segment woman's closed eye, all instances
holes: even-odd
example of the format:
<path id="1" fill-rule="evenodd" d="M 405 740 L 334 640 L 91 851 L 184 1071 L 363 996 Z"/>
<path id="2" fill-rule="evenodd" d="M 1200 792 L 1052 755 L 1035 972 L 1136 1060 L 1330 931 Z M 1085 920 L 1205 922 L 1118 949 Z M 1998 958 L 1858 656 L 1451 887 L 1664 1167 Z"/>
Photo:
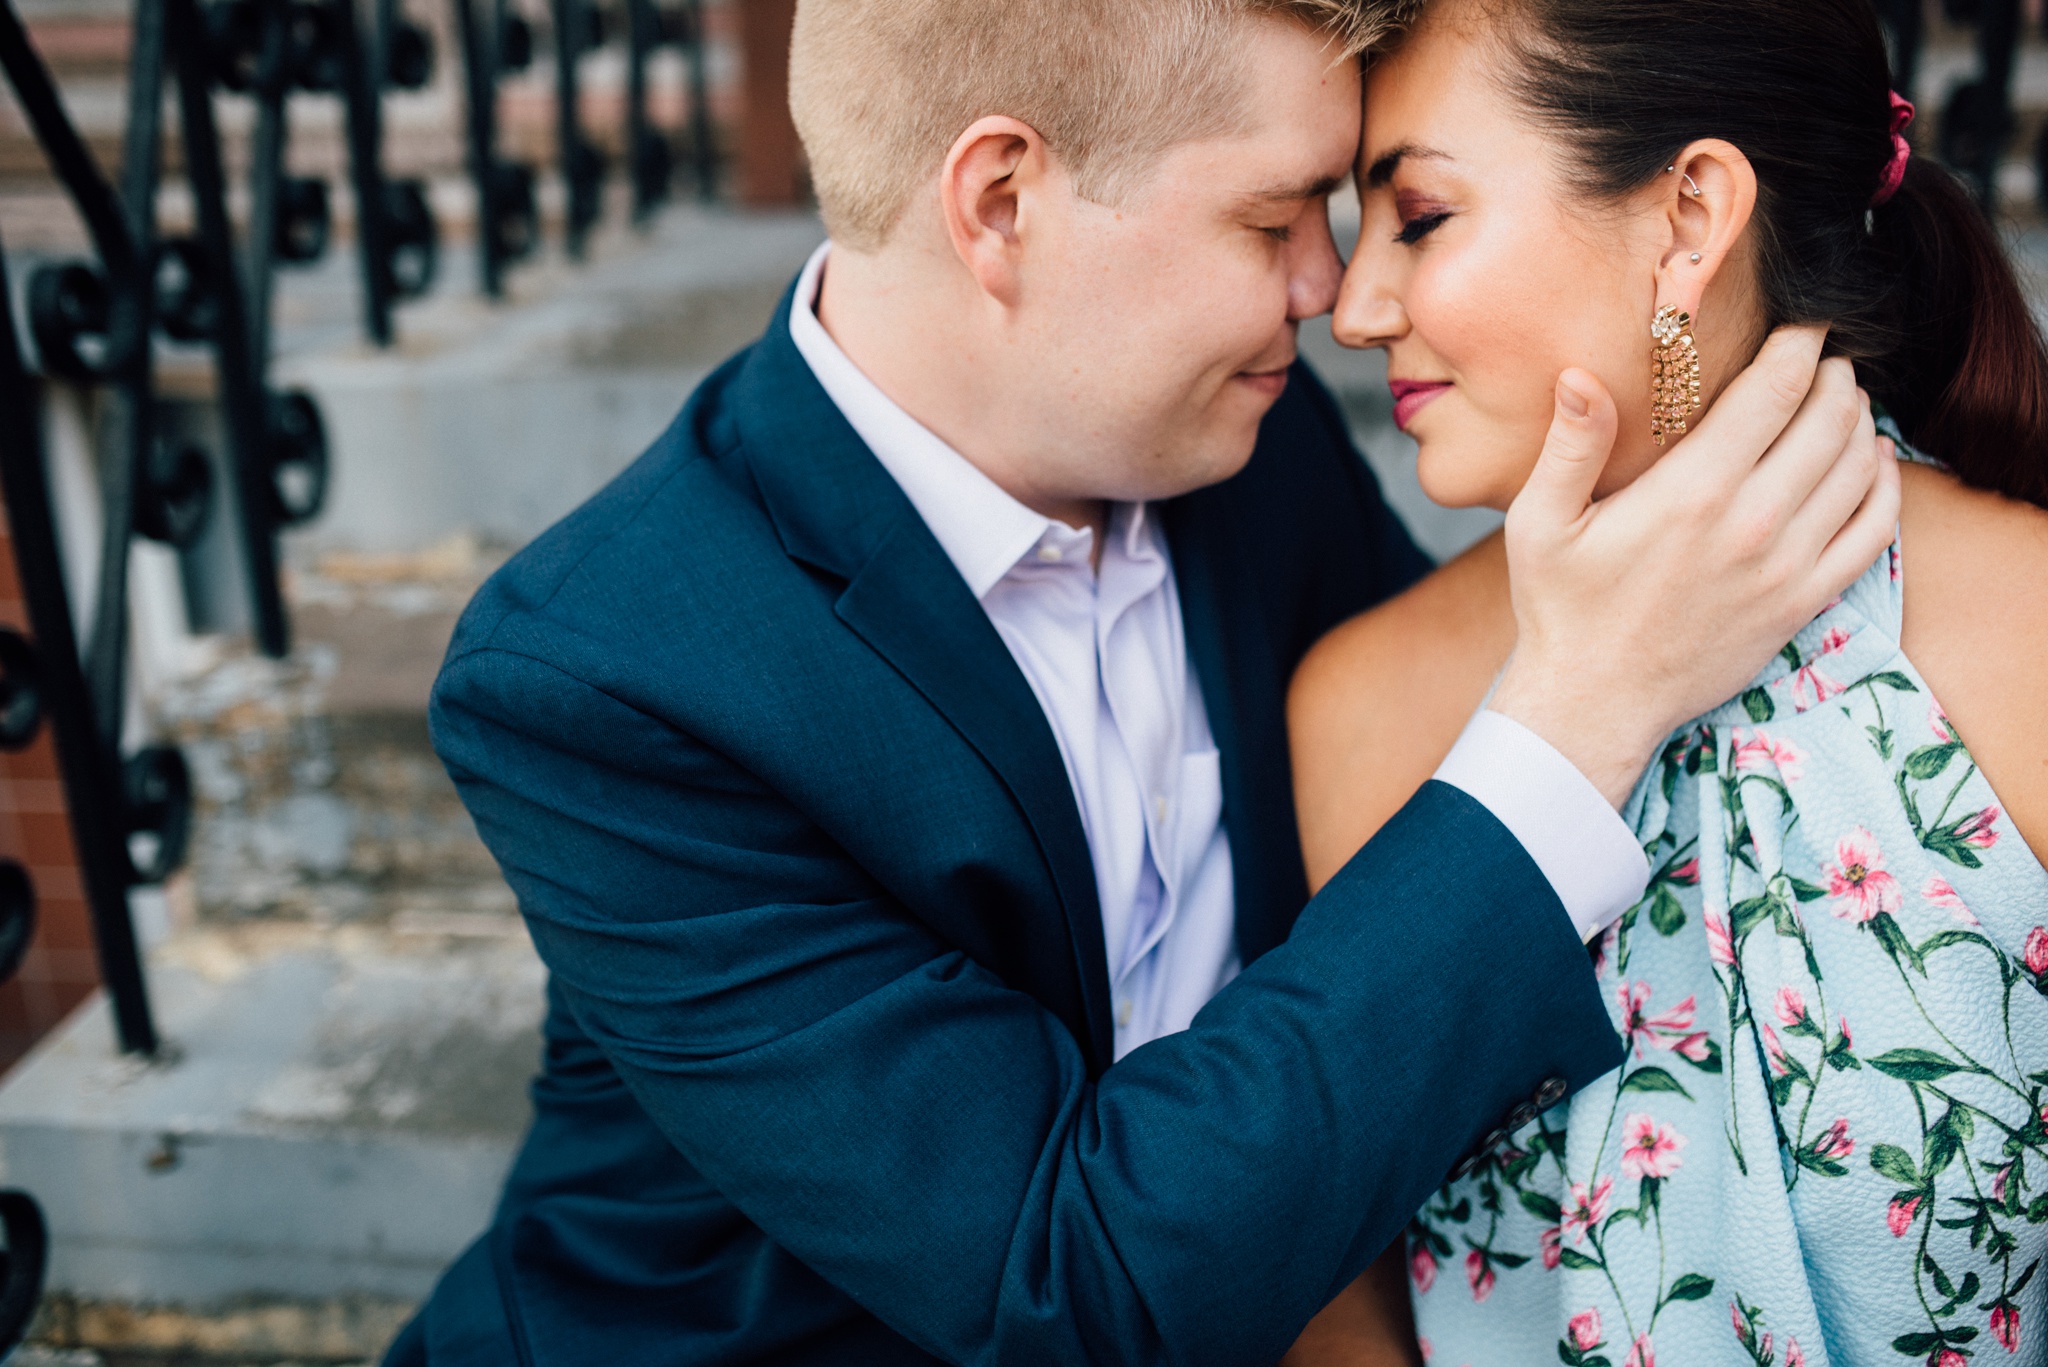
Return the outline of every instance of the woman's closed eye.
<path id="1" fill-rule="evenodd" d="M 1450 218 L 1452 214 L 1447 211 L 1431 211 L 1405 219 L 1394 240 L 1401 245 L 1416 245 Z"/>

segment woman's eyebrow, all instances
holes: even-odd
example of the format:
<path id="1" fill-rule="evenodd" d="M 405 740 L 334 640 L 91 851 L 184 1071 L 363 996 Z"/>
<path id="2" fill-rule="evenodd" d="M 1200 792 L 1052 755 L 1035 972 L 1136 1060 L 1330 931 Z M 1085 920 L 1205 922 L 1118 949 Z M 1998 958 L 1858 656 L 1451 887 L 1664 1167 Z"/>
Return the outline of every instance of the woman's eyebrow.
<path id="1" fill-rule="evenodd" d="M 1371 164 L 1366 176 L 1366 185 L 1373 188 L 1382 187 L 1390 181 L 1400 163 L 1405 159 L 1449 160 L 1451 156 L 1446 152 L 1412 143 L 1402 143 L 1384 153 Z"/>

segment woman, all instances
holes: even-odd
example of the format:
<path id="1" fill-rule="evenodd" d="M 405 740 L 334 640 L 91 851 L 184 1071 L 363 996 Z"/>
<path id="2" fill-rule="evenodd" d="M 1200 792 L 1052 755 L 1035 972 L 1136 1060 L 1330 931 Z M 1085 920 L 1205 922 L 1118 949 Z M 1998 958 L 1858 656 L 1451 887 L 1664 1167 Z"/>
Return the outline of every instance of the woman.
<path id="1" fill-rule="evenodd" d="M 1907 478 L 1899 542 L 1745 691 L 1672 738 L 1626 809 L 1655 870 L 1649 895 L 1593 948 L 1628 1054 L 1616 1074 L 1513 1134 L 1418 1213 L 1407 1254 L 1422 1352 L 1445 1364 L 1777 1364 L 2047 1359 L 2040 1263 L 2048 1238 L 2048 594 L 2048 357 L 1993 235 L 1947 174 L 1908 155 L 1870 0 L 1434 0 L 1408 38 L 1368 75 L 1362 235 L 1334 322 L 1340 340 L 1387 350 L 1397 418 L 1419 443 L 1423 487 L 1442 504 L 1509 506 L 1531 468 L 1556 404 L 1584 405 L 1620 429 L 1603 492 L 1640 477 L 1778 323 L 1826 323 L 1900 440 Z M 1432 772 L 1515 644 L 1504 559 L 1497 539 L 1328 639 L 1303 666 L 1291 701 L 1300 814 L 1311 880 L 1324 881 Z M 1371 1332 L 1364 1284 L 1324 1318 Z M 1473 972 L 1514 972 L 1473 946 Z"/>

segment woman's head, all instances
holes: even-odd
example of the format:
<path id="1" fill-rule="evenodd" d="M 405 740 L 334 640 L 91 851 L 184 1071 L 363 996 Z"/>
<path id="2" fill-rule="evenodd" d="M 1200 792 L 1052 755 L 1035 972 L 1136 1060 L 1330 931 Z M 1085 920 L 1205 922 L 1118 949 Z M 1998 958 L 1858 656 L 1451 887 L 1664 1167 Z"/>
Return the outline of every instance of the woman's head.
<path id="1" fill-rule="evenodd" d="M 1367 81 L 1361 239 L 1335 320 L 1343 341 L 1387 347 L 1396 391 L 1420 383 L 1399 405 L 1423 448 L 1424 487 L 1443 502 L 1505 504 L 1521 486 L 1543 437 L 1559 372 L 1572 365 L 1593 371 L 1615 395 L 1622 425 L 1608 487 L 1637 476 L 1657 454 L 1649 436 L 1650 319 L 1666 304 L 1695 315 L 1706 401 L 1747 361 L 1772 325 L 1827 322 L 1832 349 L 1856 359 L 1862 381 L 1912 436 L 1979 484 L 2048 504 L 2048 360 L 1994 236 L 1957 184 L 1932 163 L 1912 161 L 1896 194 L 1880 196 L 1895 149 L 1886 51 L 1869 0 L 1483 0 L 1434 0 L 1406 42 L 1374 66 Z"/>

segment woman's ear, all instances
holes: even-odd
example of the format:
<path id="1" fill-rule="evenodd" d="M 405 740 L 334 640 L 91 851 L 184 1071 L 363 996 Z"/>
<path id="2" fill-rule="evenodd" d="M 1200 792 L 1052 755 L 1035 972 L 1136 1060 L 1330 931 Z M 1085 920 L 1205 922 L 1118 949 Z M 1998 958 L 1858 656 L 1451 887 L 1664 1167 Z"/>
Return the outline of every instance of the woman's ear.
<path id="1" fill-rule="evenodd" d="M 1014 306 L 1020 290 L 1020 247 L 1036 194 L 1046 189 L 1052 160 L 1042 137 L 1027 124 L 1006 116 L 987 116 L 974 123 L 955 142 L 943 164 L 940 190 L 943 217 L 952 249 L 987 294 L 1003 305 Z"/>
<path id="2" fill-rule="evenodd" d="M 1668 222 L 1669 240 L 1657 270 L 1658 301 L 1697 314 L 1706 289 L 1734 252 L 1753 216 L 1757 194 L 1757 177 L 1748 157 L 1732 144 L 1720 139 L 1706 139 L 1687 145 L 1657 182 L 1657 202 Z"/>

